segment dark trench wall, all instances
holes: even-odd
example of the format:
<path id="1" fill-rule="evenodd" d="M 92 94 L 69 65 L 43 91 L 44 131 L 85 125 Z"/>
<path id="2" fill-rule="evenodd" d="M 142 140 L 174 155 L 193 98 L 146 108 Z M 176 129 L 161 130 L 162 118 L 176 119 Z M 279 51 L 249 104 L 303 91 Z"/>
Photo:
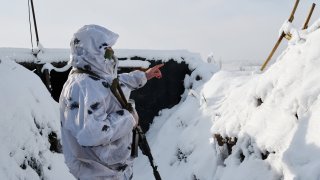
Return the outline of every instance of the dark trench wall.
<path id="1" fill-rule="evenodd" d="M 186 63 L 178 63 L 173 60 L 167 61 L 161 69 L 163 76 L 161 79 L 155 79 L 149 80 L 145 86 L 139 89 L 132 92 L 131 98 L 135 100 L 137 110 L 140 117 L 140 124 L 142 128 L 145 132 L 149 129 L 149 127 L 152 122 L 154 117 L 157 116 L 159 111 L 166 108 L 170 108 L 179 103 L 181 99 L 181 95 L 184 91 L 184 79 L 186 74 L 190 75 L 191 71 Z M 52 70 L 50 74 L 51 78 L 51 83 L 52 89 L 51 93 L 53 98 L 58 102 L 59 97 L 64 83 L 67 79 L 70 69 L 67 71 L 62 73 Z M 27 63 L 19 63 L 31 70 L 36 70 L 35 72 L 42 80 L 46 85 L 45 75 L 40 72 L 42 65 L 38 65 Z M 163 63 L 159 60 L 156 61 L 152 60 L 148 60 L 151 64 L 150 68 L 157 64 Z M 52 63 L 56 67 L 63 67 L 66 63 Z M 119 73 L 132 71 L 132 69 L 120 69 Z M 132 60 L 138 58 L 131 58 Z M 146 60 L 144 59 L 139 59 L 140 60 Z"/>
<path id="2" fill-rule="evenodd" d="M 188 65 L 184 63 L 180 64 L 172 60 L 165 63 L 165 66 L 161 69 L 163 76 L 161 79 L 155 79 L 149 80 L 145 86 L 137 90 L 132 92 L 131 97 L 135 100 L 136 106 L 140 119 L 140 124 L 143 130 L 147 131 L 155 116 L 157 116 L 159 111 L 166 108 L 170 108 L 179 103 L 181 99 L 181 96 L 184 91 L 184 79 L 186 74 L 190 75 L 191 71 L 188 69 Z M 161 64 L 161 61 L 150 61 L 152 67 L 157 64 Z"/>

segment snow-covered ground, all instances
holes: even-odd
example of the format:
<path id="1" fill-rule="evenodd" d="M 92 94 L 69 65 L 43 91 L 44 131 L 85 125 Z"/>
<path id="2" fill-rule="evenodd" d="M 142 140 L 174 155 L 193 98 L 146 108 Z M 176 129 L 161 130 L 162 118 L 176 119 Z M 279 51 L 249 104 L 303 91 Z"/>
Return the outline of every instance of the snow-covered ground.
<path id="1" fill-rule="evenodd" d="M 1 114 L 0 123 L 1 124 L 0 131 L 1 146 L 0 151 L 0 179 L 5 180 L 14 180 L 18 179 L 35 180 L 40 179 L 39 175 L 45 179 L 72 179 L 64 163 L 62 154 L 54 153 L 50 151 L 50 145 L 48 137 L 51 133 L 55 133 L 59 139 L 60 135 L 60 129 L 58 105 L 53 99 L 40 79 L 33 73 L 9 59 L 5 58 L 1 58 L 0 63 L 0 110 Z"/>
<path id="2" fill-rule="evenodd" d="M 320 31 L 316 28 L 320 23 L 316 24 L 306 31 L 298 32 L 299 37 L 294 37 L 285 51 L 280 55 L 275 63 L 262 73 L 258 72 L 258 64 L 254 62 L 223 62 L 199 63 L 197 55 L 190 52 L 188 58 L 180 58 L 181 61 L 195 62 L 189 66 L 196 68 L 190 76 L 186 76 L 184 84 L 186 89 L 179 104 L 170 109 L 163 109 L 155 119 L 147 135 L 156 163 L 163 180 L 209 180 L 213 179 L 220 180 L 254 180 L 258 179 L 311 180 L 320 179 L 320 136 L 318 128 L 320 127 L 320 72 Z M 51 98 L 45 87 L 36 75 L 11 61 L 20 55 L 10 56 L 6 55 L 7 59 L 1 57 L 0 70 L 0 106 L 1 118 L 0 137 L 2 146 L 0 154 L 0 179 L 39 179 L 35 169 L 41 169 L 38 173 L 46 179 L 73 179 L 68 173 L 61 154 L 53 153 L 49 150 L 48 134 L 55 132 L 59 134 L 59 128 L 58 105 Z M 134 180 L 148 180 L 153 179 L 152 171 L 146 157 L 140 154 L 134 165 Z M 148 51 L 143 55 L 152 57 L 152 53 L 160 53 L 155 56 L 169 56 L 163 52 Z M 126 56 L 138 55 L 141 51 L 135 53 L 123 50 L 123 54 L 130 53 Z M 184 51 L 170 52 L 180 57 Z M 217 137 L 221 137 L 222 145 L 217 141 Z"/>
<path id="3" fill-rule="evenodd" d="M 0 48 L 0 105 L 1 119 L 0 136 L 2 147 L 0 151 L 0 179 L 24 179 L 28 180 L 45 179 L 74 179 L 64 163 L 63 155 L 55 152 L 50 151 L 49 135 L 55 133 L 60 140 L 60 135 L 59 106 L 51 97 L 45 86 L 41 81 L 37 75 L 15 62 L 27 62 L 46 63 L 44 67 L 50 69 L 55 69 L 50 63 L 54 61 L 66 61 L 69 57 L 67 49 L 43 49 L 36 58 L 31 54 L 29 49 L 5 48 Z M 137 50 L 116 50 L 116 53 L 122 58 L 127 58 L 128 60 L 121 61 L 124 67 L 129 66 L 144 66 L 149 63 L 138 61 L 130 61 L 130 57 L 142 57 L 153 60 L 161 60 L 165 62 L 173 59 L 178 62 L 184 61 L 188 63 L 189 68 L 199 73 L 206 63 L 202 61 L 199 54 L 191 53 L 185 50 L 171 51 Z M 214 73 L 208 71 L 204 71 L 207 79 Z M 195 76 L 189 77 L 195 79 Z"/>
<path id="4" fill-rule="evenodd" d="M 245 64 L 235 65 L 235 63 L 225 64 L 227 68 L 216 73 L 207 82 L 204 78 L 203 84 L 188 91 L 183 102 L 169 110 L 163 110 L 155 120 L 148 133 L 148 138 L 161 174 L 164 179 L 237 180 L 273 179 L 298 180 L 308 179 L 313 180 L 320 179 L 320 136 L 319 132 L 320 122 L 320 75 L 319 71 L 320 65 L 320 31 L 312 26 L 314 31 L 306 31 L 300 32 L 301 38 L 293 38 L 288 47 L 265 73 L 260 73 L 255 65 L 250 68 L 242 68 Z M 148 166 L 144 158 L 138 158 L 135 164 L 135 180 L 142 180 L 152 179 L 151 170 L 148 175 L 145 170 Z M 222 144 L 218 144 L 217 137 L 221 136 Z M 230 153 L 227 148 L 234 144 Z"/>

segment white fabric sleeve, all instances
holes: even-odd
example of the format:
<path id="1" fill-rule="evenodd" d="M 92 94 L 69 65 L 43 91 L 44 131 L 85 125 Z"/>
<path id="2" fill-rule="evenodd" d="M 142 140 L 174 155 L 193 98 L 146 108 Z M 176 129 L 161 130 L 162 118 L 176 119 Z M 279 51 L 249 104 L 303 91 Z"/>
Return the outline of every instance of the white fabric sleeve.
<path id="1" fill-rule="evenodd" d="M 142 87 L 146 84 L 147 80 L 145 72 L 137 70 L 129 73 L 125 73 L 119 74 L 119 79 L 120 83 L 122 83 L 126 85 L 126 86 L 132 90 L 134 90 Z"/>

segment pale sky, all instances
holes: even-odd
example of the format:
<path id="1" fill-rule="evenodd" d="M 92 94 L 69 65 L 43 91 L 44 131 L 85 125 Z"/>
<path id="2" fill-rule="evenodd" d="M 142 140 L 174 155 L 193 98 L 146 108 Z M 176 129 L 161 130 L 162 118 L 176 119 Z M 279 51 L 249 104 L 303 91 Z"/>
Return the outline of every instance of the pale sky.
<path id="1" fill-rule="evenodd" d="M 228 60 L 264 60 L 277 40 L 278 31 L 283 23 L 289 16 L 295 0 L 112 0 L 50 0 L 34 0 L 40 41 L 45 48 L 69 48 L 69 42 L 74 32 L 85 24 L 96 24 L 104 26 L 120 35 L 117 43 L 113 48 L 130 49 L 159 49 L 163 50 L 186 49 L 192 52 L 199 52 L 205 59 L 210 53 L 214 54 L 215 59 Z M 0 39 L 0 47 L 18 47 L 31 48 L 28 18 L 28 0 L 7 0 L 1 4 L 0 11 L 1 28 Z M 319 0 L 301 0 L 295 18 L 294 25 L 301 27 L 313 2 L 319 4 Z M 311 23 L 320 17 L 320 10 L 316 7 Z M 283 48 L 288 42 L 283 42 Z"/>

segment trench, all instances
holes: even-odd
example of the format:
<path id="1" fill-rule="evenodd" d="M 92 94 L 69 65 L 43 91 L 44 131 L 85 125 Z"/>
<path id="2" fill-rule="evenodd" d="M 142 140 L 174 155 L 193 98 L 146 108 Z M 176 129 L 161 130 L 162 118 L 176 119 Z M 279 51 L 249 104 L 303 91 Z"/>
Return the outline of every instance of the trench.
<path id="1" fill-rule="evenodd" d="M 152 123 L 155 116 L 157 116 L 160 110 L 168 108 L 171 108 L 180 102 L 182 93 L 184 92 L 184 79 L 186 75 L 190 75 L 192 71 L 187 67 L 189 66 L 185 62 L 179 63 L 172 59 L 163 63 L 164 65 L 161 69 L 163 76 L 161 79 L 155 79 L 149 80 L 147 84 L 143 87 L 139 89 L 132 92 L 131 98 L 135 100 L 136 108 L 140 118 L 140 124 L 144 132 L 148 131 L 149 128 Z M 50 72 L 51 94 L 53 99 L 57 102 L 59 98 L 63 85 L 67 79 L 69 73 L 71 69 L 64 72 L 57 72 L 53 70 Z M 24 62 L 19 63 L 39 76 L 45 85 L 47 84 L 45 74 L 41 72 L 42 65 L 39 64 Z M 163 60 L 147 60 L 144 58 L 134 57 L 130 60 L 142 60 L 149 61 L 151 65 L 149 66 L 151 67 L 157 64 L 161 64 Z M 67 62 L 56 62 L 51 64 L 54 66 L 60 68 L 67 64 Z M 119 73 L 132 71 L 134 69 L 126 68 L 122 68 L 124 69 L 119 69 Z"/>

